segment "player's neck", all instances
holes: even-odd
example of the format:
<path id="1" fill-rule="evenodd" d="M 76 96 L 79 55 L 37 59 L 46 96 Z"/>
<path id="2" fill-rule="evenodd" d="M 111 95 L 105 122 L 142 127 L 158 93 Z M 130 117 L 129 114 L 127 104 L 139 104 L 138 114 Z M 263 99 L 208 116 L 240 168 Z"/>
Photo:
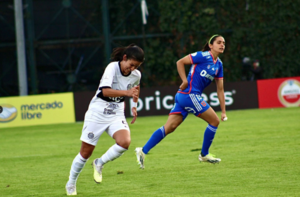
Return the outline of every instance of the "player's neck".
<path id="1" fill-rule="evenodd" d="M 211 50 L 212 51 L 210 51 L 215 61 L 216 59 L 217 61 L 217 59 L 219 55 L 220 54 L 216 52 Z"/>

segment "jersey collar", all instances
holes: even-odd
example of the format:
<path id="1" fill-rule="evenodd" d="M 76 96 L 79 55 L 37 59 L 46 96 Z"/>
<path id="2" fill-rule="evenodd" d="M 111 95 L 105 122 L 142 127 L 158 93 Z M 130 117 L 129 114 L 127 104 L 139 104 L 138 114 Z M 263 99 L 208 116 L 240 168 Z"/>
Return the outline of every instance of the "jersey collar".
<path id="1" fill-rule="evenodd" d="M 210 50 L 209 52 L 213 60 L 213 63 L 216 64 L 218 59 L 218 58 L 215 60 L 212 53 L 211 52 Z"/>

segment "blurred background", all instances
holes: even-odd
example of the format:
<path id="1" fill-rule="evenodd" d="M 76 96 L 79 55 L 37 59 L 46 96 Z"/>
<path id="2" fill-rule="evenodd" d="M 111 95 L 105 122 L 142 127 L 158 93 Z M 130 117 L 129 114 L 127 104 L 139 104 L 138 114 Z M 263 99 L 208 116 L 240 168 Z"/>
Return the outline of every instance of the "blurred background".
<path id="1" fill-rule="evenodd" d="M 157 0 L 147 1 L 148 17 L 143 13 L 141 7 L 143 1 L 139 0 L 45 0 L 0 0 L 0 97 L 15 96 L 20 95 L 20 88 L 25 88 L 29 95 L 35 94 L 67 92 L 92 91 L 96 90 L 104 70 L 110 60 L 110 55 L 113 48 L 134 43 L 143 48 L 146 54 L 146 60 L 140 69 L 142 73 L 141 87 L 149 87 L 177 85 L 181 82 L 176 69 L 176 60 L 190 53 L 201 50 L 206 41 L 214 34 L 222 34 L 226 41 L 226 51 L 220 57 L 224 65 L 224 81 L 233 82 L 284 77 L 300 76 L 300 62 L 299 58 L 300 44 L 300 15 L 299 11 L 300 1 L 290 0 L 281 1 L 273 0 Z M 17 33 L 24 36 L 24 51 L 23 72 L 18 64 Z M 21 12 L 16 12 L 16 4 L 20 4 Z M 26 85 L 22 87 L 20 80 L 24 80 Z M 20 19 L 23 24 L 23 30 L 20 26 Z"/>

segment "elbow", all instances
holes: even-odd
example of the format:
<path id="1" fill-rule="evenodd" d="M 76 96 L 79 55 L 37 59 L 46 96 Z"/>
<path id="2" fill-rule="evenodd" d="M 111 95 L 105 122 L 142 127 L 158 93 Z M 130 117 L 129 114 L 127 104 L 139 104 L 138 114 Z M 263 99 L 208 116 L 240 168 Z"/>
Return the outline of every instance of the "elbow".
<path id="1" fill-rule="evenodd" d="M 180 60 L 179 60 L 176 62 L 177 68 L 184 67 L 184 65 L 182 61 Z"/>
<path id="2" fill-rule="evenodd" d="M 104 97 L 108 97 L 106 89 L 102 89 L 102 94 Z"/>
<path id="3" fill-rule="evenodd" d="M 179 65 L 179 61 L 180 61 L 179 59 L 176 63 L 178 69 Z"/>

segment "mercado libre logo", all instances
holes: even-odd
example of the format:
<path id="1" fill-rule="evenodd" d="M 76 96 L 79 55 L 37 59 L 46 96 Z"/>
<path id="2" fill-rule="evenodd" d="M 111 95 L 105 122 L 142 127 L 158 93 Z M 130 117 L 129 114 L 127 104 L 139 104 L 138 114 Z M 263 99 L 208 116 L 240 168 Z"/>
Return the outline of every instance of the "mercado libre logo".
<path id="1" fill-rule="evenodd" d="M 296 80 L 290 79 L 285 81 L 279 86 L 278 93 L 278 97 L 280 101 L 284 106 L 289 107 L 293 107 L 300 106 L 300 82 Z"/>
<path id="2" fill-rule="evenodd" d="M 24 120 L 35 120 L 42 119 L 44 110 L 53 110 L 63 108 L 63 103 L 59 101 L 55 101 L 51 103 L 46 103 L 28 104 L 23 104 L 21 107 L 21 119 Z"/>
<path id="3" fill-rule="evenodd" d="M 13 120 L 17 117 L 17 109 L 13 106 L 9 104 L 1 104 L 2 112 L 0 114 L 0 123 L 5 123 L 9 122 Z"/>

